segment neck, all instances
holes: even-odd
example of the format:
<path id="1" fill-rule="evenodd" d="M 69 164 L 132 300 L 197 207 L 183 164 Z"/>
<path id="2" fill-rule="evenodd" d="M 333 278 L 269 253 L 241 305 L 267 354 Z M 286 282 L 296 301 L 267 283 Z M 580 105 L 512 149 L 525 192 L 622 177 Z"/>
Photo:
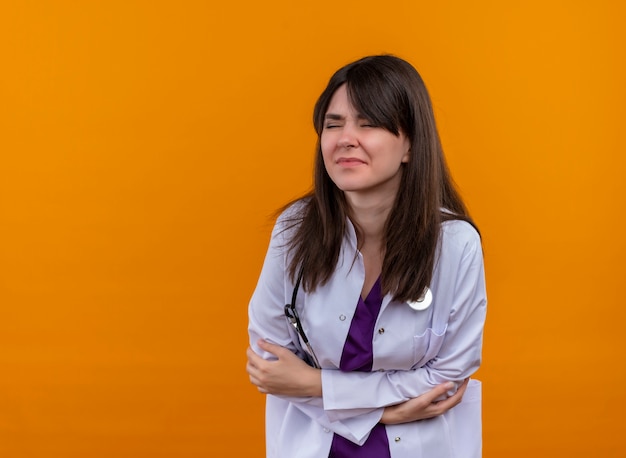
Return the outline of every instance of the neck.
<path id="1" fill-rule="evenodd" d="M 359 228 L 360 239 L 361 244 L 367 244 L 374 243 L 379 244 L 382 242 L 384 234 L 384 227 L 395 200 L 395 194 L 382 195 L 378 194 L 371 196 L 364 196 L 360 194 L 346 192 L 346 198 L 349 208 L 350 216 L 353 221 Z"/>

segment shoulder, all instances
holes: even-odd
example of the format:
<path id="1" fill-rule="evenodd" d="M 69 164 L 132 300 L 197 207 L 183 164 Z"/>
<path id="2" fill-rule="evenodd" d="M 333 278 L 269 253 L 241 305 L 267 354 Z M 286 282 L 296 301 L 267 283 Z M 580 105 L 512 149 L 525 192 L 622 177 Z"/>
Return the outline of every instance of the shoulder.
<path id="1" fill-rule="evenodd" d="M 310 199 L 306 197 L 297 200 L 286 206 L 277 217 L 273 231 L 273 237 L 279 236 L 284 239 L 289 239 L 301 224 L 306 213 Z"/>
<path id="2" fill-rule="evenodd" d="M 309 208 L 310 198 L 306 197 L 297 200 L 287 205 L 277 217 L 275 227 L 283 231 L 295 228 L 301 224 Z"/>
<path id="3" fill-rule="evenodd" d="M 287 205 L 280 213 L 277 218 L 276 224 L 287 224 L 293 221 L 301 221 L 307 209 L 310 198 L 305 197 L 297 200 Z"/>
<path id="4" fill-rule="evenodd" d="M 470 251 L 475 251 L 480 249 L 481 245 L 481 239 L 477 230 L 469 223 L 463 220 L 454 219 L 446 221 L 442 223 L 441 240 L 441 244 L 442 254 L 453 252 L 460 254 Z"/>

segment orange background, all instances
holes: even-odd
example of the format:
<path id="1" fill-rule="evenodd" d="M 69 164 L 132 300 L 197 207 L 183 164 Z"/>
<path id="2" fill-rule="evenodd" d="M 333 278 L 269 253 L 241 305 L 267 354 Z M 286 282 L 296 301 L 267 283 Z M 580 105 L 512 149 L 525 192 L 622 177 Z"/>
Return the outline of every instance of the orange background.
<path id="1" fill-rule="evenodd" d="M 5 1 L 0 8 L 0 374 L 0 457 L 138 457 L 263 456 L 263 399 L 249 383 L 245 372 L 246 308 L 262 262 L 275 208 L 309 189 L 314 139 L 311 123 L 312 105 L 334 69 L 365 54 L 392 52 L 413 61 L 429 86 L 452 171 L 483 233 L 490 305 L 486 330 L 483 368 L 485 457 L 626 457 L 624 426 L 626 359 L 624 287 L 625 161 L 623 125 L 625 117 L 624 7 L 617 1 L 377 1 L 174 2 L 170 1 Z"/>

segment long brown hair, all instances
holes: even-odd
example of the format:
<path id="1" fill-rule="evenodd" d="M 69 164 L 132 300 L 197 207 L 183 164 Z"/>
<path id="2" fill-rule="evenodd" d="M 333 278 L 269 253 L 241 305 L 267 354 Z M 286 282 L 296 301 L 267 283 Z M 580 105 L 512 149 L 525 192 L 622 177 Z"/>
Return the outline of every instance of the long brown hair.
<path id="1" fill-rule="evenodd" d="M 398 193 L 384 228 L 384 255 L 381 278 L 382 294 L 392 293 L 394 300 L 401 301 L 417 300 L 430 284 L 439 243 L 442 221 L 460 219 L 473 223 L 449 173 L 439 138 L 429 95 L 421 77 L 411 64 L 391 54 L 365 57 L 341 68 L 333 76 L 315 104 L 313 118 L 314 126 L 318 136 L 314 173 L 314 189 L 300 199 L 300 203 L 287 219 L 290 236 L 287 243 L 292 258 L 288 267 L 292 281 L 303 268 L 302 284 L 305 290 L 310 291 L 327 282 L 335 270 L 346 229 L 348 210 L 344 194 L 336 186 L 327 173 L 323 162 L 320 141 L 325 114 L 331 99 L 337 89 L 345 83 L 350 102 L 364 118 L 396 135 L 404 133 L 411 143 L 409 162 L 402 165 L 402 175 Z"/>

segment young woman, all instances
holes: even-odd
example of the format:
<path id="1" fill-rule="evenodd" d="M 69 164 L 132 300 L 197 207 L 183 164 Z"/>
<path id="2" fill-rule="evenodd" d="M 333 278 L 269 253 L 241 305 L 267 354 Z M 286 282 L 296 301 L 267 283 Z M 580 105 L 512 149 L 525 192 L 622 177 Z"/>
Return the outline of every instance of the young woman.
<path id="1" fill-rule="evenodd" d="M 481 456 L 480 383 L 469 378 L 480 365 L 486 298 L 480 237 L 450 177 L 443 154 L 428 93 L 418 73 L 407 61 L 388 55 L 365 57 L 336 71 L 313 109 L 318 140 L 313 192 L 286 207 L 276 223 L 258 284 L 249 305 L 249 347 L 247 369 L 251 382 L 266 395 L 266 444 L 268 457 L 472 458 Z"/>

